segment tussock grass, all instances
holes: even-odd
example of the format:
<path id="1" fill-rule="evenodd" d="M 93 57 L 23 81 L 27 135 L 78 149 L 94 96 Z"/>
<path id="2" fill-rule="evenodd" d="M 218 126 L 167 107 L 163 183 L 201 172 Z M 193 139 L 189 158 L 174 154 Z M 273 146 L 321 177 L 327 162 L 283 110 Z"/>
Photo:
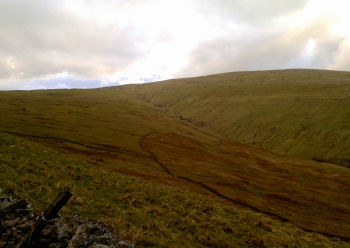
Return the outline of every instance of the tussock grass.
<path id="1" fill-rule="evenodd" d="M 350 244 L 335 238 L 330 238 L 319 234 L 306 232 L 288 222 L 284 222 L 266 215 L 249 210 L 238 208 L 232 205 L 205 195 L 196 193 L 183 188 L 176 187 L 149 180 L 142 179 L 138 177 L 128 176 L 73 159 L 69 156 L 40 144 L 9 135 L 0 133 L 0 186 L 5 193 L 30 199 L 34 204 L 36 210 L 41 211 L 55 198 L 57 190 L 64 186 L 71 186 L 74 191 L 74 196 L 67 206 L 62 210 L 63 215 L 79 214 L 86 217 L 103 220 L 110 224 L 121 237 L 135 241 L 135 247 L 350 247 Z"/>

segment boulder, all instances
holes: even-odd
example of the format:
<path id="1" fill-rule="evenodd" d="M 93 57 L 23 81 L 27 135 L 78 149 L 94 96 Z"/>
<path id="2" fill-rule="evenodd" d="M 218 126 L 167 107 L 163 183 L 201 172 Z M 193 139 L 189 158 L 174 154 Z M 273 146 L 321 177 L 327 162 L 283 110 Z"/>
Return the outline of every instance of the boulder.
<path id="1" fill-rule="evenodd" d="M 134 246 L 131 242 L 119 239 L 108 227 L 104 222 L 88 219 L 76 215 L 71 217 L 59 217 L 48 221 L 46 226 L 37 237 L 33 238 L 32 243 L 32 247 L 39 247 L 62 248 L 64 247 L 73 248 L 129 248 Z M 39 215 L 34 215 L 29 201 L 25 199 L 13 199 L 10 197 L 4 196 L 0 198 L 0 248 L 7 247 L 14 247 L 22 242 L 27 233 L 31 231 L 35 222 Z"/>

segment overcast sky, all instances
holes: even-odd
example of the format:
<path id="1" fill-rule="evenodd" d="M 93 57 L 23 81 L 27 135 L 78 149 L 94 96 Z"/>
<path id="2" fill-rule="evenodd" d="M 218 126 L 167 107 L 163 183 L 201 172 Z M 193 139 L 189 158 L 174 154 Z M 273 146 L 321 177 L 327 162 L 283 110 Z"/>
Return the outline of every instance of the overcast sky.
<path id="1" fill-rule="evenodd" d="M 60 88 L 89 88 L 131 83 L 142 83 L 172 78 L 194 76 L 233 71 L 296 68 L 312 68 L 342 70 L 350 70 L 350 0 L 175 0 L 104 0 L 0 0 L 0 90 L 15 89 Z"/>

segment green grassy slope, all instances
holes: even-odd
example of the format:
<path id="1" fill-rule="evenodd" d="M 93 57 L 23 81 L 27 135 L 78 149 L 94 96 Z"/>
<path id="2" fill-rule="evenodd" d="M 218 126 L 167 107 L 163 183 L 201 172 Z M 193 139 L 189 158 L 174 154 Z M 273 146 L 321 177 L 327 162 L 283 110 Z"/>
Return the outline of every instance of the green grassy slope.
<path id="1" fill-rule="evenodd" d="M 199 132 L 194 128 L 179 122 L 175 122 L 159 110 L 148 106 L 132 97 L 121 92 L 113 91 L 112 92 L 101 89 L 99 90 L 69 90 L 35 91 L 26 92 L 24 91 L 0 92 L 0 96 L 1 128 L 5 130 L 18 131 L 24 134 L 34 134 L 40 136 L 49 136 L 54 134 L 58 137 L 83 143 L 89 145 L 108 149 L 108 145 L 117 146 L 114 148 L 136 153 L 137 152 L 143 153 L 138 144 L 139 137 L 155 131 L 160 132 L 181 132 L 187 135 L 191 135 L 203 139 L 211 138 L 207 135 L 203 136 L 203 132 Z M 115 134 L 119 134 L 117 140 Z"/>
<path id="2" fill-rule="evenodd" d="M 294 225 L 263 214 L 235 207 L 231 204 L 202 194 L 195 193 L 186 189 L 122 174 L 99 167 L 74 159 L 67 155 L 37 143 L 5 134 L 0 132 L 0 186 L 6 194 L 10 194 L 28 198 L 34 203 L 35 210 L 43 210 L 54 198 L 60 188 L 66 185 L 72 187 L 74 191 L 74 197 L 62 211 L 63 215 L 79 214 L 86 217 L 103 220 L 110 224 L 122 238 L 133 240 L 136 247 L 306 247 L 350 247 L 350 244 L 335 238 L 331 238 L 318 234 L 305 232 Z"/>
<path id="3" fill-rule="evenodd" d="M 196 130 L 196 128 L 171 119 L 161 111 L 146 105 L 121 92 L 98 90 L 56 90 L 52 91 L 26 91 L 0 92 L 0 130 L 40 138 L 40 141 L 58 147 L 85 155 L 88 151 L 90 156 L 97 151 L 103 154 L 111 152 L 108 156 L 104 156 L 104 166 L 115 164 L 114 160 L 118 160 L 118 168 L 122 170 L 148 170 L 153 173 L 160 173 L 159 166 L 151 160 L 147 158 L 148 154 L 139 145 L 140 138 L 153 132 L 176 132 L 206 140 L 213 140 L 212 137 Z"/>
<path id="4" fill-rule="evenodd" d="M 279 98 L 288 98 L 289 91 L 295 98 L 295 85 L 277 88 L 264 86 L 264 91 L 255 88 L 258 83 L 249 79 L 247 85 L 248 96 L 240 98 L 240 94 L 233 98 L 231 88 L 242 88 L 239 80 L 232 86 L 230 80 L 220 83 L 225 74 L 201 78 L 205 81 L 199 84 L 197 78 L 160 83 L 136 86 L 115 87 L 95 90 L 65 90 L 0 92 L 0 131 L 21 136 L 57 150 L 96 167 L 139 177 L 180 187 L 231 202 L 286 219 L 307 230 L 343 237 L 350 239 L 350 169 L 330 164 L 298 159 L 284 158 L 258 148 L 232 142 L 233 137 L 228 134 L 222 139 L 211 131 L 217 124 L 194 119 L 194 115 L 220 119 L 219 123 L 229 123 L 231 115 L 223 111 L 227 109 L 234 113 L 233 109 L 221 107 L 239 99 L 241 107 L 248 106 L 252 112 L 253 106 L 274 91 Z M 282 132 L 286 135 L 293 134 L 293 126 L 284 122 Z M 248 73 L 252 78 L 266 80 L 261 76 L 270 73 L 282 74 L 286 72 L 259 72 L 258 75 Z M 347 131 L 346 127 L 329 129 L 332 135 Z M 339 76 L 339 83 L 343 88 L 341 95 L 346 93 L 346 80 Z M 295 71 L 300 77 L 309 78 L 306 74 L 313 71 Z M 191 117 L 193 121 L 179 120 L 175 113 L 181 113 L 185 119 Z M 348 150 L 340 149 L 348 140 L 336 146 L 340 152 L 347 154 Z M 285 108 L 275 110 L 275 116 L 284 115 Z M 194 112 L 187 116 L 181 112 L 188 109 Z M 261 103 L 255 108 L 274 105 L 269 100 L 267 106 Z M 313 85 L 309 91 L 311 97 L 317 87 Z M 210 77 L 217 78 L 218 84 L 211 83 Z M 213 92 L 213 85 L 219 85 L 217 93 Z M 159 102 L 158 99 L 169 99 L 170 103 Z M 256 99 L 250 103 L 241 99 Z M 238 114 L 246 113 L 237 108 Z M 305 88 L 304 83 L 299 83 L 300 87 Z M 176 108 L 181 106 L 182 110 L 177 112 Z M 341 154 L 342 162 L 347 158 Z M 264 121 L 271 121 L 264 115 Z M 197 110 L 201 106 L 205 106 L 203 110 Z M 295 119 L 296 123 L 305 119 Z M 219 129 L 214 129 L 223 137 Z M 281 147 L 285 144 L 282 138 Z M 198 99 L 191 103 L 192 98 Z M 331 92 L 331 86 L 326 87 Z"/>
<path id="5" fill-rule="evenodd" d="M 194 78 L 173 80 L 145 85 L 132 85 L 117 88 L 136 95 L 140 98 L 174 115 L 180 115 L 188 121 L 203 127 L 210 128 L 223 137 L 227 137 L 245 143 L 261 146 L 276 153 L 334 162 L 350 167 L 350 72 L 311 70 L 284 70 L 282 71 L 241 72 L 230 73 Z"/>

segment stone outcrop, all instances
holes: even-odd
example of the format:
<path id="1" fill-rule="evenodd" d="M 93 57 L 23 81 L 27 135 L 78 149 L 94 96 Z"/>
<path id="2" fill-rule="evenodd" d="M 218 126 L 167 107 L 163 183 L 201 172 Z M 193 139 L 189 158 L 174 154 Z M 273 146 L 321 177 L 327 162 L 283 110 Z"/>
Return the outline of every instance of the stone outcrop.
<path id="1" fill-rule="evenodd" d="M 71 217 L 58 217 L 52 220 L 49 220 L 46 226 L 37 237 L 33 237 L 31 241 L 33 247 L 68 248 L 129 248 L 134 246 L 130 242 L 121 240 L 102 222 L 83 218 L 79 216 L 73 216 Z M 40 216 L 34 214 L 29 201 L 25 199 L 14 199 L 6 196 L 0 198 L 0 248 L 7 247 L 18 247 L 28 233 L 30 234 L 35 222 Z"/>

